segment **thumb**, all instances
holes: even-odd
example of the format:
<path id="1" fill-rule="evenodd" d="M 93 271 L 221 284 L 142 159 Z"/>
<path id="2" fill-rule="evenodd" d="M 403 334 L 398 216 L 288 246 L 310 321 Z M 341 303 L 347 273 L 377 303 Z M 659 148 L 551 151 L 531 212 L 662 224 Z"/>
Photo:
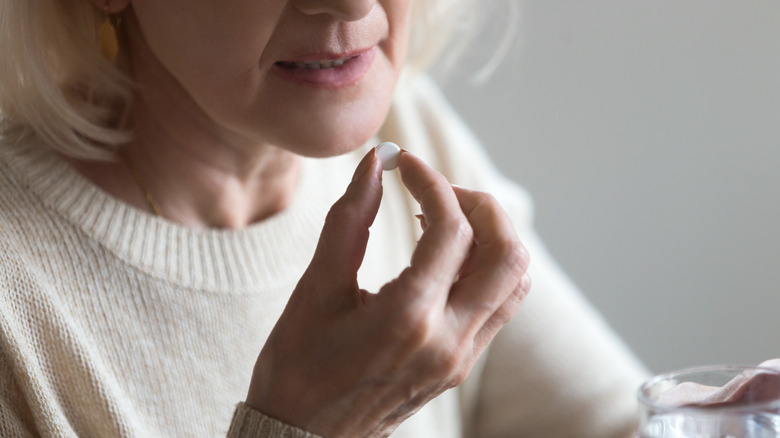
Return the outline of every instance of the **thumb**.
<path id="1" fill-rule="evenodd" d="M 304 275 L 325 288 L 339 291 L 357 289 L 357 272 L 363 260 L 369 235 L 369 229 L 377 214 L 382 195 L 381 166 L 375 152 L 376 148 L 372 148 L 361 161 L 345 193 L 331 208 L 328 214 L 312 261 Z"/>

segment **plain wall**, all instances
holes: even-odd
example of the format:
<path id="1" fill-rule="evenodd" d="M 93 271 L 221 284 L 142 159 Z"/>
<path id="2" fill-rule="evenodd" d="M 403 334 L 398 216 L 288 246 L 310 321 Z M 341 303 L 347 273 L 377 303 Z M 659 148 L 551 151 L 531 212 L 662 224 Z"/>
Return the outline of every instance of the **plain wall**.
<path id="1" fill-rule="evenodd" d="M 488 19 L 488 27 L 442 84 L 451 101 L 481 139 L 501 170 L 530 191 L 535 201 L 537 227 L 552 253 L 606 319 L 651 370 L 658 371 L 706 363 L 753 363 L 780 355 L 780 108 L 780 1 L 662 0 L 635 2 L 611 0 L 530 0 L 522 3 L 519 30 L 505 59 L 489 81 L 481 86 L 470 83 L 480 63 L 484 63 L 506 27 L 507 1 L 484 2 L 498 8 Z"/>

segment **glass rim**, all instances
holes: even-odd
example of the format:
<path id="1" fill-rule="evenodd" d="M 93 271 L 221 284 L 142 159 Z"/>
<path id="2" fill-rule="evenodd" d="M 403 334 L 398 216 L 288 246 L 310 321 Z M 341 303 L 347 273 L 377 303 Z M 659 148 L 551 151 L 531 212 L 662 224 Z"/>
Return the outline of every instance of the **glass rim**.
<path id="1" fill-rule="evenodd" d="M 664 380 L 670 380 L 675 376 L 712 371 L 758 371 L 767 372 L 775 375 L 780 376 L 780 370 L 773 368 L 754 365 L 708 365 L 685 368 L 656 375 L 645 381 L 639 388 L 637 398 L 640 404 L 649 408 L 656 412 L 695 412 L 700 413 L 705 412 L 710 413 L 725 412 L 729 411 L 732 412 L 760 410 L 774 408 L 780 408 L 780 393 L 768 400 L 756 403 L 731 405 L 711 407 L 705 406 L 679 406 L 659 404 L 645 395 L 645 390 L 652 385 Z"/>

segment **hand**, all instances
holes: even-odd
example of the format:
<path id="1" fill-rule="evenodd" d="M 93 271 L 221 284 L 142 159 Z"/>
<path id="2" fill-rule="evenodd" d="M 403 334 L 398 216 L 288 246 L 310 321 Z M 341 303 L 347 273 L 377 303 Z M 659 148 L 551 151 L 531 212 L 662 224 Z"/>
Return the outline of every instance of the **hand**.
<path id="1" fill-rule="evenodd" d="M 355 278 L 363 259 L 371 225 L 377 213 L 382 194 L 381 167 L 373 148 L 360 163 L 344 196 L 334 204 L 327 217 L 316 252 L 258 358 L 245 404 L 283 422 L 322 436 L 335 437 L 387 436 L 403 421 L 444 390 L 461 384 L 493 336 L 511 319 L 531 286 L 526 272 L 529 258 L 506 215 L 490 195 L 451 186 L 445 178 L 408 152 L 402 153 L 398 164 L 404 184 L 419 203 L 425 218 L 424 229 L 408 268 L 374 294 L 360 289 Z"/>

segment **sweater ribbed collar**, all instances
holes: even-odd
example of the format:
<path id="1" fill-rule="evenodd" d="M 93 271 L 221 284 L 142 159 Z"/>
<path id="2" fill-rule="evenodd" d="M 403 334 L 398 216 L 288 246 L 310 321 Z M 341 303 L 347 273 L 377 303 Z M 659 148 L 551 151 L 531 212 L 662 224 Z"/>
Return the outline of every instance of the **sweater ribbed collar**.
<path id="1" fill-rule="evenodd" d="M 113 197 L 82 176 L 61 157 L 47 147 L 23 142 L 14 146 L 4 145 L 0 148 L 0 165 L 5 165 L 24 190 L 35 195 L 46 208 L 83 232 L 85 238 L 94 240 L 128 264 L 148 274 L 184 287 L 223 293 L 248 293 L 295 283 L 309 263 L 328 209 L 343 192 L 359 157 L 360 152 L 327 159 L 304 159 L 298 188 L 290 206 L 274 216 L 240 230 L 195 229 L 182 226 L 139 210 Z"/>

